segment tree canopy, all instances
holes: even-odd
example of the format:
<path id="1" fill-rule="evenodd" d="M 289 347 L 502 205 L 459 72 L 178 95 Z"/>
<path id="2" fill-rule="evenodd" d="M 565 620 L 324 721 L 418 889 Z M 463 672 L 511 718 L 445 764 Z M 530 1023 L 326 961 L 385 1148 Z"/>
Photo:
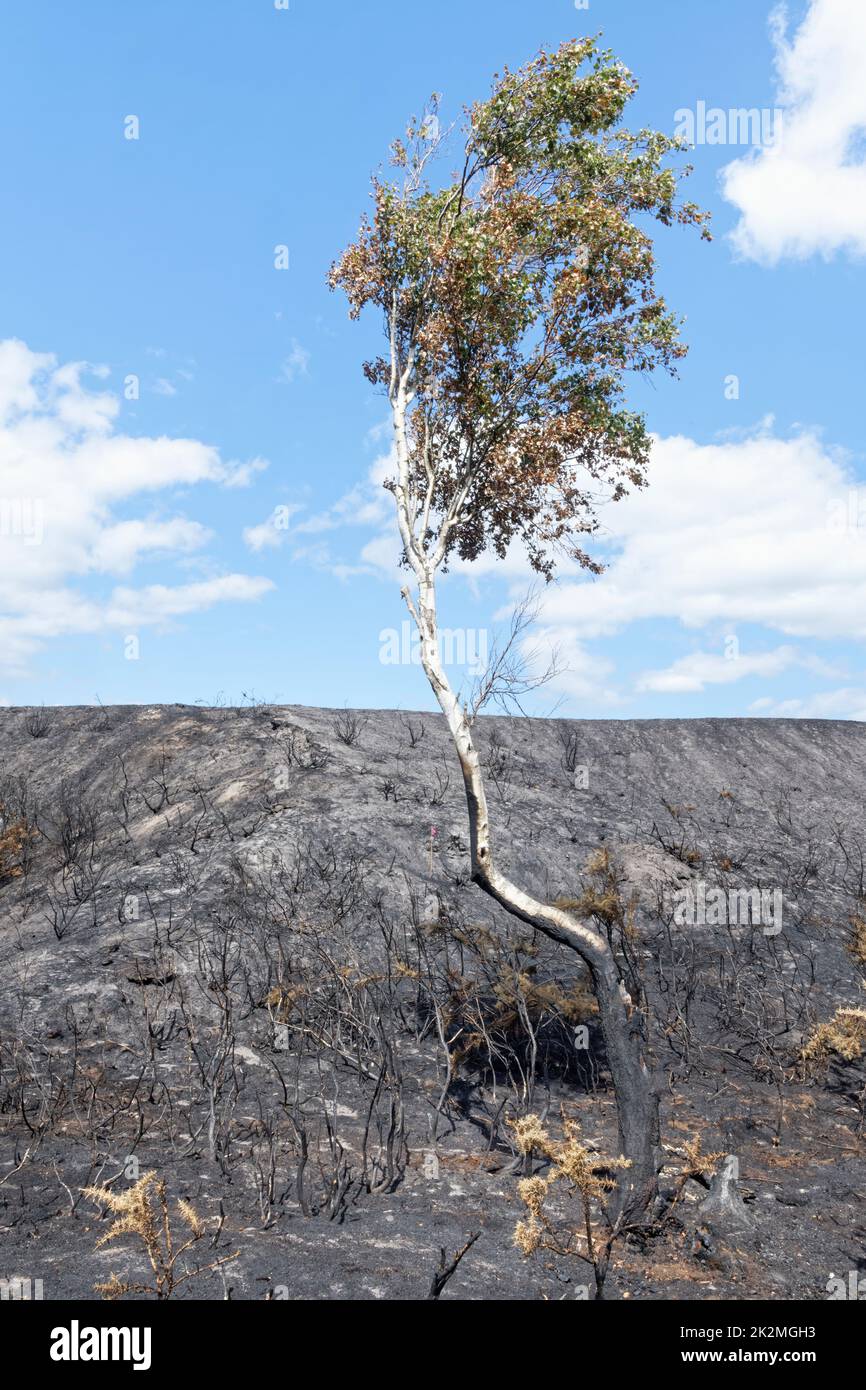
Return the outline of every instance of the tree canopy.
<path id="1" fill-rule="evenodd" d="M 520 70 L 495 76 L 491 97 L 465 110 L 459 169 L 444 179 L 435 177 L 455 133 L 439 131 L 437 97 L 391 149 L 397 176 L 373 178 L 373 211 L 331 271 L 330 285 L 345 290 L 353 318 L 370 304 L 384 313 L 388 353 L 364 366 L 368 379 L 386 388 L 396 417 L 402 484 L 398 491 L 405 556 L 436 568 L 454 554 L 471 561 L 489 546 L 502 557 L 513 540 L 523 541 L 535 570 L 550 577 L 558 547 L 596 571 L 582 538 L 595 530 L 598 485 L 615 499 L 644 484 L 650 442 L 644 418 L 626 405 L 627 374 L 675 369 L 684 352 L 679 322 L 657 290 L 651 220 L 697 226 L 707 238 L 706 214 L 677 196 L 687 170 L 670 161 L 684 142 L 651 130 L 628 131 L 620 122 L 638 84 L 623 63 L 585 38 L 537 56 Z"/>

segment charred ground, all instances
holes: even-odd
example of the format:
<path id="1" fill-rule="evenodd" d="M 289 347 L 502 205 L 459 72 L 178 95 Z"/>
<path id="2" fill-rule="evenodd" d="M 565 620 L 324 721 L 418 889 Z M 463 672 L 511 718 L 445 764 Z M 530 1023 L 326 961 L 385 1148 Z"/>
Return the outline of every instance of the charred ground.
<path id="1" fill-rule="evenodd" d="M 183 1286 L 197 1298 L 426 1298 L 439 1255 L 481 1234 L 442 1293 L 442 1298 L 575 1298 L 592 1280 L 579 1261 L 523 1256 L 513 1242 L 524 1163 L 516 1154 L 510 1120 L 535 1112 L 555 1131 L 563 1108 L 600 1152 L 615 1152 L 614 1108 L 585 974 L 577 958 L 505 918 L 469 881 L 463 792 L 442 721 L 433 715 L 250 706 L 246 708 L 140 707 L 0 711 L 0 943 L 4 959 L 0 1041 L 0 1277 L 42 1279 L 45 1298 L 90 1297 L 112 1270 L 135 1281 L 147 1274 L 136 1239 L 94 1249 L 111 1218 L 80 1189 L 105 1183 L 120 1192 L 136 1169 L 153 1170 L 206 1221 L 206 1260 L 239 1251 L 232 1263 Z M 534 721 L 487 718 L 481 730 L 498 851 L 511 876 L 541 897 L 572 901 L 612 939 L 645 993 L 654 1057 L 666 1083 L 662 1137 L 668 1155 L 655 1228 L 617 1247 L 608 1295 L 638 1298 L 826 1299 L 829 1276 L 866 1269 L 863 1064 L 856 1045 L 803 1054 L 821 1023 L 863 1003 L 866 928 L 858 928 L 866 895 L 866 728 L 833 721 Z M 758 924 L 676 925 L 676 894 L 696 885 L 783 893 L 782 931 L 770 935 Z M 730 1229 L 700 1210 L 712 1173 L 686 1156 L 698 1136 L 704 1150 L 736 1157 L 744 1217 Z"/>

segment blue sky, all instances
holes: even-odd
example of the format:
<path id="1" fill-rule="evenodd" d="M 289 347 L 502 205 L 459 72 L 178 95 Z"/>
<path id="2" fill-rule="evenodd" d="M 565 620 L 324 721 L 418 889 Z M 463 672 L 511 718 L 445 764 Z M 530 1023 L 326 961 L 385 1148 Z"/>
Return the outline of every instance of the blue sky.
<path id="1" fill-rule="evenodd" d="M 689 194 L 713 211 L 713 245 L 678 230 L 659 235 L 660 279 L 670 303 L 686 316 L 690 353 L 679 380 L 639 384 L 632 395 L 658 438 L 649 492 L 604 516 L 607 573 L 599 582 L 568 573 L 543 597 L 538 642 L 559 647 L 564 672 L 534 706 L 576 716 L 819 715 L 866 718 L 866 514 L 860 380 L 866 205 L 864 166 L 866 11 L 860 0 L 801 0 L 783 18 L 760 0 L 696 6 L 677 0 L 593 0 L 586 10 L 567 0 L 445 0 L 434 6 L 292 0 L 287 11 L 266 0 L 151 0 L 145 5 L 40 3 L 6 8 L 0 70 L 3 212 L 0 231 L 0 699 L 11 704 L 240 700 L 242 692 L 285 703 L 428 708 L 432 703 L 418 666 L 382 663 L 382 630 L 402 625 L 388 497 L 376 483 L 389 448 L 385 401 L 364 382 L 359 365 L 378 345 L 378 322 L 348 323 L 344 302 L 328 292 L 325 275 L 367 206 L 370 174 L 432 90 L 442 92 L 444 121 L 489 89 L 491 74 L 571 37 L 598 31 L 641 80 L 629 122 L 673 131 L 684 111 L 723 110 L 725 143 L 696 145 Z M 528 581 L 522 556 L 450 577 L 442 599 L 445 624 L 490 633 Z M 776 141 L 765 149 L 737 142 L 732 107 L 783 111 Z M 288 269 L 275 269 L 275 246 L 288 247 Z"/>

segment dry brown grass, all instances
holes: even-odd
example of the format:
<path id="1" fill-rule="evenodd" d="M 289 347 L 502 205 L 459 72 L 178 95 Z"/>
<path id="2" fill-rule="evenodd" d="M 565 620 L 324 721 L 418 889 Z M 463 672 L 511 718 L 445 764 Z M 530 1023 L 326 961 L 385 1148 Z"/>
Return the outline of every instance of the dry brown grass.
<path id="1" fill-rule="evenodd" d="M 861 967 L 866 968 L 866 918 L 858 912 L 850 918 L 851 935 L 848 945 L 848 950 Z M 866 902 L 862 906 L 866 910 Z"/>
<path id="2" fill-rule="evenodd" d="M 866 1049 L 866 1009 L 843 1006 L 838 1008 L 831 1019 L 816 1026 L 801 1050 L 801 1060 L 808 1073 L 830 1063 L 831 1057 L 835 1056 L 847 1062 L 855 1061 L 861 1057 Z"/>
<path id="3" fill-rule="evenodd" d="M 679 1166 L 673 1195 L 668 1208 L 668 1214 L 672 1211 L 681 1198 L 687 1182 L 692 1179 L 708 1183 L 715 1174 L 718 1165 L 726 1155 L 721 1151 L 704 1154 L 702 1147 L 702 1140 L 699 1134 L 685 1142 L 682 1149 L 673 1150 Z"/>
<path id="4" fill-rule="evenodd" d="M 22 859 L 28 843 L 33 837 L 35 832 L 24 818 L 13 816 L 0 802 L 0 883 L 19 877 L 23 872 Z"/>
<path id="5" fill-rule="evenodd" d="M 560 896 L 554 901 L 554 905 L 581 917 L 592 917 L 607 927 L 617 927 L 629 941 L 637 940 L 635 921 L 636 899 L 625 901 L 622 894 L 622 880 L 609 850 L 601 847 L 592 854 L 586 865 L 586 872 L 591 882 L 579 897 Z"/>
<path id="6" fill-rule="evenodd" d="M 668 1260 L 655 1260 L 641 1265 L 641 1275 L 653 1284 L 663 1285 L 673 1283 L 682 1283 L 688 1285 L 700 1285 L 713 1283 L 713 1276 L 701 1277 L 694 1261 L 680 1256 L 673 1256 Z"/>
<path id="7" fill-rule="evenodd" d="M 185 1267 L 185 1256 L 207 1233 L 193 1206 L 183 1199 L 176 1201 L 177 1213 L 190 1234 L 178 1244 L 172 1221 L 165 1182 L 150 1170 L 134 1184 L 120 1193 L 100 1186 L 83 1188 L 84 1195 L 115 1213 L 119 1219 L 96 1241 L 98 1249 L 128 1234 L 142 1240 L 153 1275 L 152 1284 L 131 1283 L 112 1272 L 106 1282 L 94 1286 L 104 1299 L 117 1299 L 131 1293 L 152 1294 L 158 1299 L 168 1299 L 183 1284 L 192 1278 L 214 1271 L 237 1257 L 238 1252 L 191 1268 Z"/>

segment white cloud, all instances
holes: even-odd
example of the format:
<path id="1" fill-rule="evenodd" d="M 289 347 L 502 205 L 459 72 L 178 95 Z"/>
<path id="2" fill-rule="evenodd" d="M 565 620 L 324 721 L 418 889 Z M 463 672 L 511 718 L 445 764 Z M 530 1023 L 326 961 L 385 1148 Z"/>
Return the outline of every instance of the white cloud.
<path id="1" fill-rule="evenodd" d="M 0 341 L 0 669 L 19 674 L 45 641 L 70 633 L 93 633 L 125 623 L 133 611 L 137 624 L 156 623 L 224 600 L 245 601 L 261 596 L 270 582 L 236 574 L 195 584 L 117 590 L 104 596 L 96 590 L 100 578 L 128 576 L 142 559 L 156 555 L 173 559 L 203 549 L 212 535 L 193 519 L 154 512 L 157 493 L 207 482 L 224 487 L 242 486 L 265 465 L 261 459 L 239 464 L 225 463 L 214 448 L 195 440 L 129 436 L 115 431 L 120 402 L 110 391 L 88 389 L 82 382 L 86 374 L 104 381 L 108 370 L 75 363 L 59 366 L 52 354 L 35 353 L 19 340 Z M 128 516 L 129 509 L 144 495 L 149 499 L 148 513 L 139 517 Z M 126 514 L 119 518 L 113 510 L 122 505 Z"/>
<path id="2" fill-rule="evenodd" d="M 245 528 L 243 532 L 243 539 L 250 549 L 256 552 L 266 548 L 276 548 L 284 544 L 290 534 L 289 526 L 292 516 L 301 510 L 300 506 L 292 504 L 281 504 L 276 507 L 265 521 L 254 526 Z"/>
<path id="3" fill-rule="evenodd" d="M 733 652 L 729 655 L 719 653 L 695 652 L 680 658 L 665 669 L 645 672 L 638 678 L 636 689 L 640 692 L 671 693 L 702 692 L 708 685 L 731 684 L 752 676 L 775 677 L 799 662 L 799 654 L 794 647 L 782 646 L 772 651 L 752 653 Z"/>
<path id="4" fill-rule="evenodd" d="M 293 339 L 290 353 L 281 364 L 280 373 L 280 379 L 291 384 L 299 377 L 307 377 L 311 355 L 297 340 Z"/>
<path id="5" fill-rule="evenodd" d="M 19 412 L 35 410 L 39 401 L 35 380 L 38 374 L 47 372 L 55 362 L 53 355 L 32 353 L 18 340 L 10 339 L 0 342 L 0 419 L 5 419 Z"/>
<path id="6" fill-rule="evenodd" d="M 754 623 L 795 638 L 866 639 L 866 507 L 862 512 L 863 525 L 852 524 L 860 515 L 851 499 L 866 498 L 847 473 L 842 460 L 809 433 L 787 441 L 762 433 L 743 440 L 703 446 L 683 437 L 654 440 L 649 487 L 603 510 L 608 568 L 600 578 L 564 581 L 544 594 L 543 614 L 546 621 L 571 626 L 581 639 L 612 635 L 638 620 L 668 618 L 696 630 L 712 624 Z"/>
<path id="7" fill-rule="evenodd" d="M 679 695 L 750 678 L 774 680 L 796 671 L 824 681 L 849 678 L 810 650 L 809 642 L 866 640 L 866 487 L 852 474 L 847 458 L 808 430 L 787 440 L 774 435 L 772 419 L 756 428 L 705 446 L 683 436 L 653 439 L 649 487 L 602 508 L 594 552 L 608 567 L 598 579 L 565 562 L 557 584 L 540 590 L 540 618 L 531 640 L 545 653 L 558 646 L 564 670 L 555 685 L 570 697 L 599 706 L 621 705 L 630 696 L 622 680 L 615 680 L 614 653 L 593 651 L 592 642 L 635 632 L 638 624 L 669 622 L 674 640 L 682 628 L 711 635 L 700 650 L 636 676 L 630 693 Z M 294 554 L 341 577 L 373 572 L 398 583 L 399 546 L 392 515 L 393 499 L 380 486 L 391 467 L 388 455 L 379 458 L 369 477 L 328 512 L 295 528 L 293 535 L 329 531 L 367 517 L 363 503 L 370 500 L 370 535 L 348 563 L 339 564 L 321 547 Z M 480 593 L 486 580 L 506 580 L 514 597 L 522 597 L 532 576 L 524 549 L 515 543 L 504 560 L 488 554 L 472 565 L 453 564 L 453 577 L 465 578 Z M 736 660 L 725 660 L 724 639 L 746 625 L 765 629 L 771 640 L 750 637 Z"/>
<path id="8" fill-rule="evenodd" d="M 195 364 L 195 359 L 187 357 L 183 360 L 186 365 L 175 365 L 155 378 L 149 388 L 153 393 L 168 398 L 175 397 L 179 390 L 178 382 L 185 383 L 193 382 L 195 375 L 191 369 Z M 153 348 L 145 348 L 147 355 L 162 359 L 166 359 L 168 355 L 165 349 Z"/>
<path id="9" fill-rule="evenodd" d="M 354 486 L 331 506 L 290 527 L 289 520 L 301 507 L 277 507 L 263 523 L 244 529 L 243 536 L 246 544 L 255 551 L 278 547 L 290 540 L 292 544 L 292 558 L 327 572 L 342 580 L 361 575 L 397 576 L 398 548 L 393 499 L 383 486 L 384 480 L 394 472 L 395 463 L 393 450 L 374 459 L 365 479 Z M 334 558 L 323 536 L 350 527 L 364 527 L 377 530 L 377 536 L 363 547 L 360 564 L 350 564 Z"/>
<path id="10" fill-rule="evenodd" d="M 774 701 L 767 696 L 754 702 L 750 707 L 750 713 L 766 717 L 846 719 L 866 721 L 866 688 L 846 687 L 830 691 L 815 693 L 803 698 L 793 698 L 781 701 Z"/>
<path id="11" fill-rule="evenodd" d="M 384 487 L 384 483 L 396 470 L 396 456 L 393 446 L 390 451 L 376 458 L 368 471 L 367 477 L 350 490 L 328 509 L 311 517 L 297 528 L 299 533 L 314 534 L 347 526 L 374 526 L 381 527 L 393 522 L 394 504 L 392 496 Z"/>
<path id="12" fill-rule="evenodd" d="M 210 608 L 221 601 L 246 602 L 257 600 L 274 587 L 267 579 L 238 574 L 229 574 L 212 579 L 179 586 L 151 585 L 137 590 L 125 588 L 116 588 L 106 611 L 108 625 L 119 628 L 135 627 L 144 624 L 156 624 Z"/>
<path id="13" fill-rule="evenodd" d="M 649 487 L 601 509 L 601 532 L 593 549 L 608 567 L 598 579 L 570 564 L 560 564 L 560 582 L 542 591 L 539 630 L 562 647 L 571 674 L 558 683 L 572 694 L 611 701 L 618 698 L 610 686 L 611 667 L 586 649 L 593 639 L 615 637 L 638 622 L 667 620 L 692 630 L 712 629 L 720 650 L 693 653 L 662 669 L 642 672 L 635 683 L 638 693 L 699 691 L 710 685 L 729 684 L 749 676 L 778 677 L 794 667 L 826 680 L 840 675 L 811 652 L 790 643 L 725 661 L 720 638 L 749 623 L 795 640 L 866 640 L 866 488 L 851 475 L 845 457 L 808 431 L 787 440 L 774 436 L 770 419 L 753 432 L 704 446 L 682 435 L 653 440 Z M 293 537 L 365 522 L 373 532 L 351 564 L 337 564 L 321 546 L 295 555 L 341 576 L 372 572 L 396 580 L 399 547 L 392 515 L 393 500 L 380 484 L 394 466 L 389 454 L 381 456 L 366 479 L 328 511 L 295 527 Z M 515 543 L 504 560 L 491 554 L 468 566 L 455 561 L 452 571 L 472 584 L 490 578 L 509 581 L 516 596 L 524 593 L 531 574 L 524 549 Z"/>
<path id="14" fill-rule="evenodd" d="M 156 552 L 166 554 L 192 552 L 201 548 L 211 539 L 212 533 L 198 523 L 180 518 L 175 518 L 169 521 L 145 520 L 130 520 L 107 526 L 98 535 L 92 547 L 92 565 L 95 570 L 117 574 L 128 574 L 145 554 Z"/>
<path id="15" fill-rule="evenodd" d="M 783 112 L 780 134 L 772 145 L 751 151 L 722 170 L 723 193 L 742 213 L 733 238 L 740 252 L 749 257 L 772 265 L 784 257 L 804 258 L 817 253 L 828 256 L 841 251 L 866 254 L 866 165 L 861 138 L 866 127 L 866 4 L 861 0 L 810 0 L 809 9 L 792 39 L 786 35 L 784 8 L 774 11 L 773 24 L 779 85 L 777 104 Z"/>
<path id="16" fill-rule="evenodd" d="M 680 694 L 751 677 L 777 678 L 794 669 L 824 680 L 840 676 L 803 644 L 811 639 L 866 640 L 866 491 L 849 473 L 845 458 L 808 432 L 787 440 L 773 435 L 768 422 L 752 434 L 704 446 L 684 436 L 653 440 L 649 487 L 602 509 L 598 554 L 608 565 L 599 579 L 565 566 L 557 584 L 541 591 L 537 639 L 546 650 L 558 645 L 567 670 L 556 683 L 568 696 L 599 705 L 621 703 L 625 695 L 614 688 L 611 663 L 591 650 L 592 639 L 615 637 L 641 623 L 667 621 L 693 631 L 710 631 L 719 647 L 682 657 L 664 669 L 644 671 L 636 680 L 636 693 Z M 522 595 L 531 576 L 525 553 L 515 545 L 504 563 L 486 555 L 478 565 L 454 567 L 471 582 L 477 576 L 505 579 Z M 360 554 L 361 564 L 395 577 L 398 543 L 391 523 L 387 532 L 378 526 Z M 757 652 L 742 648 L 738 660 L 725 660 L 722 639 L 748 623 L 790 640 Z"/>
<path id="17" fill-rule="evenodd" d="M 219 480 L 222 486 L 232 489 L 248 487 L 256 475 L 268 468 L 268 461 L 261 458 L 257 457 L 250 460 L 242 462 L 233 461 L 226 465 Z"/>
<path id="18" fill-rule="evenodd" d="M 611 706 L 621 703 L 622 695 L 608 683 L 615 670 L 614 663 L 591 650 L 577 638 L 573 629 L 566 626 L 542 626 L 533 629 L 522 644 L 522 653 L 531 670 L 540 677 L 555 662 L 556 673 L 552 684 L 554 689 L 570 698 L 601 706 Z"/>

